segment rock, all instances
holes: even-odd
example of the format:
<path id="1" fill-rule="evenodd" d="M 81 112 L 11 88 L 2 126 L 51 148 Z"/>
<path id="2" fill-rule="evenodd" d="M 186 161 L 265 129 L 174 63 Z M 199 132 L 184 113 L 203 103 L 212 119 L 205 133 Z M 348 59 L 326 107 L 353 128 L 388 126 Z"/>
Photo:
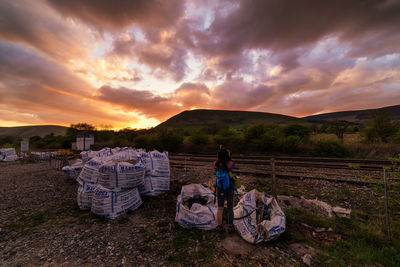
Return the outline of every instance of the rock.
<path id="1" fill-rule="evenodd" d="M 305 254 L 302 258 L 302 262 L 307 266 L 311 266 L 312 258 L 313 257 L 309 254 Z"/>
<path id="2" fill-rule="evenodd" d="M 247 255 L 251 252 L 256 248 L 256 246 L 249 244 L 238 235 L 234 234 L 227 237 L 221 241 L 222 246 L 230 253 L 237 255 Z"/>
<path id="3" fill-rule="evenodd" d="M 348 218 L 350 218 L 351 211 L 350 209 L 346 209 L 341 207 L 335 207 L 332 209 L 335 214 L 339 217 Z"/>
<path id="4" fill-rule="evenodd" d="M 327 229 L 325 228 L 316 228 L 315 231 L 317 233 L 319 233 L 327 231 Z"/>

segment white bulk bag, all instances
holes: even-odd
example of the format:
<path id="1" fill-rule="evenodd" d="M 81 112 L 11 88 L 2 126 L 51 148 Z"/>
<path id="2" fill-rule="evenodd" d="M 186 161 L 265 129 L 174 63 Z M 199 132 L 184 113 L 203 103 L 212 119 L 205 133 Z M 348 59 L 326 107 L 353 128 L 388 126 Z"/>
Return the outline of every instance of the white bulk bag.
<path id="1" fill-rule="evenodd" d="M 270 198 L 254 189 L 243 196 L 240 201 L 234 209 L 234 227 L 242 237 L 244 239 L 249 243 L 256 244 L 273 240 L 277 238 L 285 231 L 286 225 L 286 218 L 282 210 L 279 206 L 275 198 Z M 262 219 L 257 222 L 257 200 L 262 203 L 262 208 L 261 213 L 268 215 L 269 219 Z"/>
<path id="2" fill-rule="evenodd" d="M 131 210 L 138 208 L 142 203 L 141 197 L 137 188 L 134 188 L 130 190 L 115 192 L 109 189 L 105 188 L 100 185 L 97 185 L 94 191 L 92 199 L 91 211 L 95 214 L 98 215 L 113 219 Z"/>
<path id="3" fill-rule="evenodd" d="M 139 186 L 139 190 L 142 195 L 149 196 L 156 196 L 162 193 L 167 192 L 169 191 L 170 187 L 170 178 L 169 176 L 165 177 L 160 177 L 156 176 L 146 175 L 144 178 L 144 184 L 143 186 Z"/>
<path id="4" fill-rule="evenodd" d="M 190 184 L 182 187 L 180 195 L 179 194 L 177 198 L 176 213 L 175 221 L 180 225 L 185 228 L 196 228 L 206 230 L 211 230 L 216 228 L 218 224 L 217 217 L 217 212 L 218 208 L 215 202 L 215 196 L 211 190 L 199 184 Z M 186 204 L 190 198 L 191 200 L 196 196 L 208 199 L 205 205 L 197 203 L 193 203 L 191 207 Z"/>
<path id="5" fill-rule="evenodd" d="M 5 149 L 0 149 L 0 157 L 2 161 L 11 162 L 11 161 L 15 161 L 19 158 L 18 157 L 14 148 L 3 148 Z"/>
<path id="6" fill-rule="evenodd" d="M 102 158 L 98 157 L 96 157 L 86 162 L 87 163 L 83 166 L 82 170 L 79 175 L 77 180 L 80 181 L 88 181 L 92 183 L 97 183 L 99 175 L 99 171 L 98 171 L 103 162 Z"/>
<path id="7" fill-rule="evenodd" d="M 90 160 L 96 157 L 106 157 L 112 155 L 113 153 L 111 148 L 106 147 L 98 151 L 91 151 L 93 150 L 86 151 L 82 151 L 80 154 L 84 163 L 85 163 Z"/>
<path id="8" fill-rule="evenodd" d="M 82 170 L 83 166 L 83 164 L 81 160 L 78 160 L 77 162 L 73 164 L 68 166 L 64 166 L 62 169 L 62 170 L 66 175 L 68 178 L 73 179 L 77 179 L 79 175 Z"/>
<path id="9" fill-rule="evenodd" d="M 130 147 L 126 147 L 124 148 L 119 148 L 115 150 L 114 149 L 111 151 L 114 151 L 112 155 L 109 155 L 105 157 L 103 157 L 104 162 L 110 161 L 117 162 L 117 161 L 122 162 L 132 161 L 136 162 L 138 157 L 137 153 L 136 153 L 135 149 L 134 149 Z"/>
<path id="10" fill-rule="evenodd" d="M 97 185 L 86 181 L 79 181 L 78 191 L 77 196 L 77 201 L 78 205 L 81 210 L 89 210 L 91 209 L 92 197 L 94 191 Z"/>
<path id="11" fill-rule="evenodd" d="M 99 176 L 98 183 L 104 187 L 118 191 L 144 185 L 145 166 L 140 162 L 136 164 L 131 164 L 127 162 L 107 162 L 99 167 Z"/>
<path id="12" fill-rule="evenodd" d="M 137 152 L 138 157 L 138 161 L 141 161 L 145 166 L 146 171 L 146 175 L 151 173 L 152 168 L 152 164 L 151 159 L 149 153 L 143 150 Z"/>
<path id="13" fill-rule="evenodd" d="M 168 152 L 164 151 L 165 152 L 161 153 L 156 150 L 150 152 L 138 151 L 138 161 L 140 161 L 145 165 L 146 169 L 146 174 L 144 178 L 144 186 L 140 186 L 139 190 L 142 195 L 151 196 L 156 196 L 164 192 L 169 191 L 170 187 L 170 169 L 169 165 Z"/>
<path id="14" fill-rule="evenodd" d="M 163 153 L 156 151 L 158 150 L 154 150 L 150 152 L 149 151 L 149 155 L 151 160 L 151 175 L 154 176 L 158 176 L 165 177 L 170 175 L 170 166 L 169 162 L 168 153 L 167 151 L 161 152 Z"/>

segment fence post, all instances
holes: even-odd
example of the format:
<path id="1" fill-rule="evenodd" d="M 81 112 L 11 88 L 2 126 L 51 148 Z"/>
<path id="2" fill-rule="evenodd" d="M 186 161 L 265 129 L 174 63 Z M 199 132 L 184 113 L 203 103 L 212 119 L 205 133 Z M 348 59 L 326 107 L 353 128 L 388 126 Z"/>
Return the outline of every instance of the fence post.
<path id="1" fill-rule="evenodd" d="M 186 179 L 187 166 L 186 165 L 186 155 L 185 157 L 184 170 L 184 175 Z"/>
<path id="2" fill-rule="evenodd" d="M 276 181 L 275 166 L 275 159 L 273 158 L 272 157 L 270 161 L 271 165 L 272 173 L 271 172 L 272 180 L 272 193 L 275 199 L 277 200 L 277 185 Z"/>
<path id="3" fill-rule="evenodd" d="M 388 201 L 387 186 L 386 173 L 386 169 L 384 169 L 384 188 L 385 206 L 385 214 L 386 218 L 387 232 L 389 241 L 391 241 L 390 224 L 388 209 Z"/>

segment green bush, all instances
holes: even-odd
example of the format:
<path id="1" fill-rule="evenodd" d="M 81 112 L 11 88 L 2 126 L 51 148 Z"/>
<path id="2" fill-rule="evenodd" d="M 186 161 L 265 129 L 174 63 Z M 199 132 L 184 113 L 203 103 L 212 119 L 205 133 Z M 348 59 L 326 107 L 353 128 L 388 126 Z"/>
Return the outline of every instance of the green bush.
<path id="1" fill-rule="evenodd" d="M 342 143 L 335 140 L 317 140 L 313 145 L 313 151 L 316 156 L 323 156 L 344 157 L 350 155 L 349 151 L 346 146 Z"/>
<path id="2" fill-rule="evenodd" d="M 214 141 L 215 141 L 217 145 L 222 145 L 225 147 L 231 147 L 236 146 L 236 143 L 237 141 L 240 137 L 240 135 L 236 133 L 233 129 L 227 128 L 226 129 L 220 130 L 214 137 Z"/>
<path id="3" fill-rule="evenodd" d="M 295 136 L 291 135 L 293 136 L 288 136 L 280 140 L 280 149 L 285 152 L 297 152 L 299 149 L 299 147 L 302 142 L 301 137 L 296 135 Z"/>
<path id="4" fill-rule="evenodd" d="M 277 143 L 278 137 L 274 135 L 266 133 L 258 139 L 254 140 L 253 144 L 254 142 L 255 146 L 256 144 L 257 150 L 264 152 L 272 151 L 277 147 Z"/>
<path id="5" fill-rule="evenodd" d="M 246 142 L 250 147 L 254 151 L 266 152 L 274 150 L 279 146 L 277 142 L 283 137 L 282 129 L 278 125 L 274 124 L 257 124 L 249 127 L 245 130 L 244 134 L 244 138 Z"/>
<path id="6" fill-rule="evenodd" d="M 172 130 L 162 130 L 158 135 L 161 147 L 159 148 L 162 150 L 166 150 L 172 152 L 179 150 L 182 144 L 183 140 L 183 136 L 176 131 Z"/>
<path id="7" fill-rule="evenodd" d="M 136 148 L 144 148 L 148 147 L 150 142 L 149 138 L 145 135 L 138 135 L 134 140 L 134 144 Z"/>
<path id="8" fill-rule="evenodd" d="M 285 137 L 296 136 L 301 137 L 299 138 L 304 140 L 309 138 L 311 131 L 308 127 L 298 124 L 292 124 L 288 125 L 283 128 L 283 132 L 285 136 Z"/>
<path id="9" fill-rule="evenodd" d="M 395 133 L 397 134 L 395 134 L 389 138 L 389 142 L 392 143 L 400 144 L 400 129 Z"/>
<path id="10" fill-rule="evenodd" d="M 205 133 L 202 131 L 194 131 L 189 138 L 189 142 L 194 145 L 204 145 L 208 144 L 209 140 L 209 136 Z"/>

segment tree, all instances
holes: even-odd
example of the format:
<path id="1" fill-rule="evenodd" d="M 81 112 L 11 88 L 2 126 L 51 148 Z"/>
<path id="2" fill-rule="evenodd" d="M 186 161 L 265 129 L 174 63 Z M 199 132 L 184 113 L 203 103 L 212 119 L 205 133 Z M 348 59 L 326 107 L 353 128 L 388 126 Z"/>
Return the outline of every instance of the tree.
<path id="1" fill-rule="evenodd" d="M 76 124 L 71 124 L 70 127 L 71 128 L 75 129 L 79 131 L 92 131 L 96 130 L 96 127 L 90 124 L 86 123 L 78 123 Z"/>
<path id="2" fill-rule="evenodd" d="M 347 121 L 341 120 L 342 121 L 336 120 L 331 123 L 331 129 L 336 136 L 342 141 L 343 141 L 345 130 L 349 127 L 349 123 Z"/>
<path id="3" fill-rule="evenodd" d="M 66 135 L 71 142 L 74 142 L 75 138 L 76 140 L 76 135 L 79 133 L 83 133 L 92 132 L 96 130 L 96 127 L 90 124 L 86 123 L 79 123 L 75 124 L 70 124 L 70 126 L 71 127 L 67 128 Z"/>
<path id="4" fill-rule="evenodd" d="M 386 143 L 391 136 L 395 135 L 399 128 L 399 126 L 391 120 L 388 114 L 383 112 L 379 112 L 374 114 L 371 118 L 370 122 L 370 126 L 366 128 L 366 133 L 367 141 L 371 142 L 378 141 L 384 142 Z"/>

